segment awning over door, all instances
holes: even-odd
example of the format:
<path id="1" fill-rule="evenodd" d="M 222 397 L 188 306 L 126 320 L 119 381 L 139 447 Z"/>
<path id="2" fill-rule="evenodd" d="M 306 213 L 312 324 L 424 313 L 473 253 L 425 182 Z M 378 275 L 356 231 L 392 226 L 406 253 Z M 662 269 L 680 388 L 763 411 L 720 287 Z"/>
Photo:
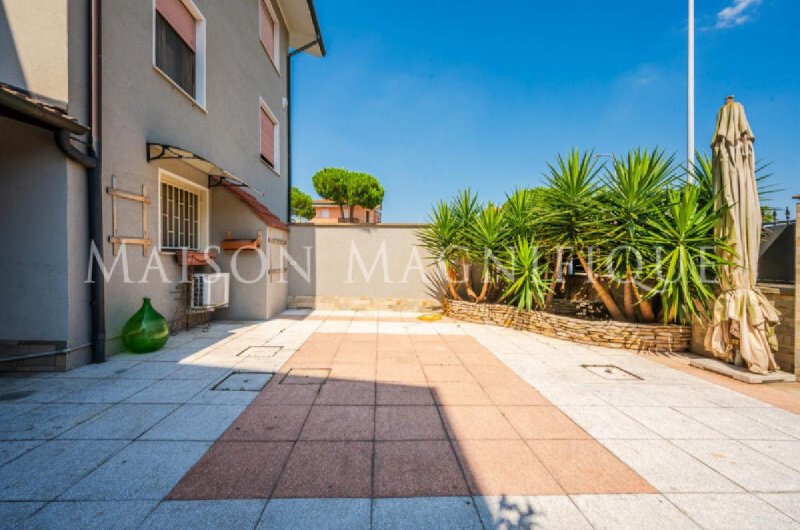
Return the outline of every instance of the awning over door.
<path id="1" fill-rule="evenodd" d="M 263 196 L 261 192 L 244 180 L 236 176 L 204 158 L 186 149 L 166 144 L 147 142 L 147 158 L 148 162 L 163 160 L 176 160 L 186 164 L 209 176 L 209 187 L 213 187 L 218 185 L 223 182 L 233 186 L 241 186 L 246 187 Z"/>

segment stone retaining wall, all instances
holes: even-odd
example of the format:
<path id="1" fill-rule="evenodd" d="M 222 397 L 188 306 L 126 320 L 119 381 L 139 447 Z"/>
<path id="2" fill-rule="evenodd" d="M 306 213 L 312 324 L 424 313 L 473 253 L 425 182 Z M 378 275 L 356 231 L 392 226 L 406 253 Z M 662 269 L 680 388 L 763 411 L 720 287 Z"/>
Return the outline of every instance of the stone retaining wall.
<path id="1" fill-rule="evenodd" d="M 439 310 L 441 306 L 439 302 L 433 298 L 421 299 L 397 298 L 379 298 L 366 296 L 358 297 L 334 296 L 305 296 L 289 295 L 288 300 L 288 308 L 293 309 L 351 310 L 384 310 L 403 311 L 426 312 Z"/>
<path id="2" fill-rule="evenodd" d="M 476 304 L 462 301 L 444 300 L 443 307 L 445 314 L 454 318 L 476 323 L 489 323 L 524 330 L 551 337 L 587 344 L 616 348 L 623 348 L 641 351 L 668 352 L 680 352 L 689 350 L 691 341 L 691 327 L 674 325 L 634 324 L 603 320 L 586 320 L 536 311 L 524 311 L 507 305 L 495 304 Z"/>

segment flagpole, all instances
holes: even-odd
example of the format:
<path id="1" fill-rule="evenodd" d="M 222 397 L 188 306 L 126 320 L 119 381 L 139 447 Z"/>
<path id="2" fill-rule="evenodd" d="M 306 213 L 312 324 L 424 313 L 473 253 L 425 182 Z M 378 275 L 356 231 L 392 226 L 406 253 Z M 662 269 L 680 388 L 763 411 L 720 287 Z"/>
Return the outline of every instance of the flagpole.
<path id="1" fill-rule="evenodd" d="M 694 0 L 688 0 L 688 61 L 687 104 L 687 160 L 690 180 L 693 180 L 695 157 L 695 89 L 694 55 L 695 41 L 694 43 L 695 31 Z"/>

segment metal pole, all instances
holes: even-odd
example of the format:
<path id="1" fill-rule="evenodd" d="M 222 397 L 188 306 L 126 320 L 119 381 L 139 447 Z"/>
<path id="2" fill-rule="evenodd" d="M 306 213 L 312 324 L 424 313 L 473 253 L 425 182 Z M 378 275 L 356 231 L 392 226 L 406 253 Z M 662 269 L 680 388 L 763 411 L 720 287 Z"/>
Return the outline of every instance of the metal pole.
<path id="1" fill-rule="evenodd" d="M 695 86 L 694 50 L 695 46 L 694 39 L 695 28 L 694 9 L 694 0 L 688 0 L 688 72 L 687 95 L 687 158 L 689 174 L 689 179 L 693 181 L 695 158 L 695 103 L 694 98 Z"/>

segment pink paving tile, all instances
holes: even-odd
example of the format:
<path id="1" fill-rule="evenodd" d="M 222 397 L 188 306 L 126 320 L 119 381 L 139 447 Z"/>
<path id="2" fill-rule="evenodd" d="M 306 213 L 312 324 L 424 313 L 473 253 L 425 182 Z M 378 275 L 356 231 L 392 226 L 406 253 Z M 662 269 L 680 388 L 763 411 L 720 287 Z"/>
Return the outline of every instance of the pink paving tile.
<path id="1" fill-rule="evenodd" d="M 460 366 L 461 362 L 455 354 L 451 352 L 444 352 L 430 351 L 426 349 L 417 347 L 416 354 L 420 364 L 425 365 L 432 365 L 436 366 L 441 365 L 453 365 Z"/>
<path id="2" fill-rule="evenodd" d="M 456 453 L 467 477 L 467 481 L 472 493 L 476 495 L 557 495 L 565 493 L 557 482 L 522 440 L 505 440 L 501 441 L 461 441 L 455 442 Z"/>
<path id="3" fill-rule="evenodd" d="M 373 449 L 373 442 L 360 442 L 298 441 L 292 451 L 284 471 L 279 480 L 273 496 L 277 498 L 318 498 L 322 497 L 345 498 L 365 498 L 371 496 L 372 455 Z"/>
<path id="4" fill-rule="evenodd" d="M 375 405 L 375 383 L 370 381 L 349 381 L 329 380 L 326 384 L 322 385 L 316 403 L 327 405 Z"/>
<path id="5" fill-rule="evenodd" d="M 426 377 L 421 367 L 417 364 L 380 364 L 377 366 L 376 377 L 377 381 L 383 382 L 387 382 L 419 384 L 424 384 L 426 381 Z"/>
<path id="6" fill-rule="evenodd" d="M 343 364 L 367 364 L 372 365 L 376 364 L 377 355 L 373 347 L 369 346 L 370 350 L 364 349 L 349 349 L 339 350 L 333 360 L 334 363 Z"/>
<path id="7" fill-rule="evenodd" d="M 470 494 L 468 488 L 450 444 L 446 441 L 413 441 L 409 442 L 375 442 L 375 463 L 374 496 L 379 497 L 461 496 Z"/>
<path id="8" fill-rule="evenodd" d="M 440 408 L 442 417 L 449 436 L 454 439 L 461 440 L 513 440 L 521 437 L 495 406 L 445 406 Z"/>
<path id="9" fill-rule="evenodd" d="M 370 364 L 333 364 L 329 378 L 329 381 L 375 381 L 375 366 Z"/>
<path id="10" fill-rule="evenodd" d="M 432 383 L 445 382 L 458 382 L 465 383 L 474 381 L 472 375 L 468 372 L 466 368 L 460 365 L 446 365 L 444 366 L 423 366 L 423 370 L 428 381 Z"/>
<path id="11" fill-rule="evenodd" d="M 482 384 L 482 388 L 495 404 L 500 405 L 550 405 L 551 403 L 538 392 L 534 389 L 524 382 L 507 382 L 506 384 L 500 383 L 486 384 Z"/>
<path id="12" fill-rule="evenodd" d="M 311 408 L 299 438 L 303 440 L 325 440 L 334 441 L 339 440 L 343 441 L 352 440 L 373 440 L 375 423 L 373 406 L 330 406 L 316 405 Z"/>
<path id="13" fill-rule="evenodd" d="M 286 385 L 314 385 L 324 383 L 330 373 L 330 369 L 312 368 L 291 368 L 281 380 L 279 384 Z"/>
<path id="14" fill-rule="evenodd" d="M 443 440 L 447 438 L 437 407 L 430 406 L 377 406 L 375 413 L 375 440 Z"/>
<path id="15" fill-rule="evenodd" d="M 555 406 L 501 406 L 500 411 L 517 431 L 523 439 L 587 439 L 591 437 L 573 421 Z"/>
<path id="16" fill-rule="evenodd" d="M 462 383 L 444 382 L 442 383 L 431 383 L 429 384 L 435 400 L 438 405 L 491 405 L 494 403 L 478 383 Z"/>
<path id="17" fill-rule="evenodd" d="M 416 354 L 413 350 L 409 351 L 377 351 L 377 362 L 379 366 L 383 364 L 405 364 L 418 365 L 418 360 Z"/>
<path id="18" fill-rule="evenodd" d="M 378 405 L 433 405 L 434 401 L 430 389 L 425 385 L 421 385 L 415 386 L 403 384 L 378 383 L 376 391 Z"/>
<path id="19" fill-rule="evenodd" d="M 293 441 L 297 439 L 311 405 L 252 405 L 245 410 L 233 423 L 220 439 L 231 441 L 235 440 L 242 441 Z"/>
<path id="20" fill-rule="evenodd" d="M 181 480 L 166 498 L 175 500 L 268 498 L 292 449 L 292 442 L 232 442 L 218 441 L 209 450 Z"/>
<path id="21" fill-rule="evenodd" d="M 312 404 L 316 399 L 321 385 L 282 385 L 273 379 L 259 394 L 253 402 L 253 405 L 297 405 Z"/>

